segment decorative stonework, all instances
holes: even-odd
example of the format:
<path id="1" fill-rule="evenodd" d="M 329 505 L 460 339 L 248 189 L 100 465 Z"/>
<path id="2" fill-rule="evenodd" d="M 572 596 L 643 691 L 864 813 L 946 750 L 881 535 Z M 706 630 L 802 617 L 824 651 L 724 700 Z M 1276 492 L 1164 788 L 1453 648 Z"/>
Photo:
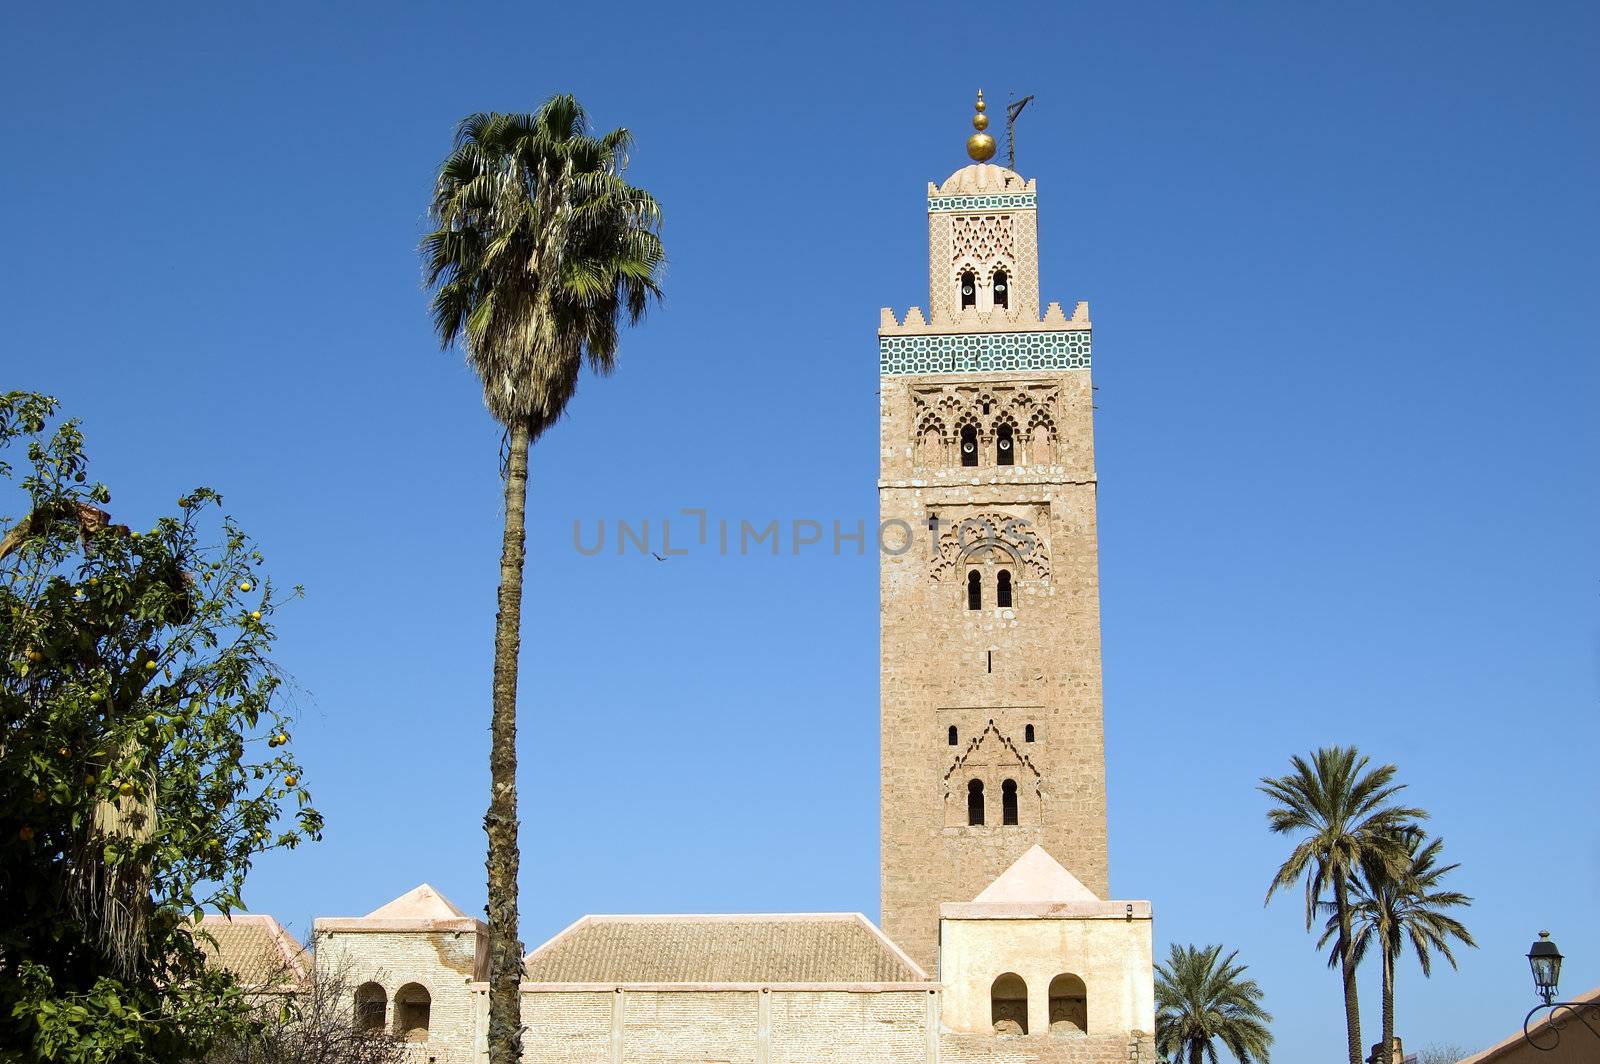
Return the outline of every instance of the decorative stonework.
<path id="1" fill-rule="evenodd" d="M 1016 260 L 1016 252 L 1011 217 L 1007 215 L 983 215 L 979 216 L 964 216 L 954 220 L 952 237 L 954 245 L 950 261 L 959 264 L 965 259 L 981 266 L 1000 260 L 1008 266 Z"/>
<path id="2" fill-rule="evenodd" d="M 1090 369 L 1092 335 L 1088 329 L 1071 331 L 984 333 L 912 336 L 880 336 L 880 373 L 885 376 L 947 373 Z"/>
<path id="3" fill-rule="evenodd" d="M 1047 547 L 1030 521 L 1015 515 L 997 512 L 985 512 L 944 525 L 940 532 L 937 555 L 929 567 L 929 576 L 937 582 L 962 572 L 968 563 L 999 555 L 1017 569 L 1018 591 L 1030 580 L 1049 582 L 1050 564 Z"/>
<path id="4" fill-rule="evenodd" d="M 960 464 L 959 437 L 962 427 L 972 425 L 982 446 L 977 467 L 996 465 L 995 438 L 1002 425 L 1010 427 L 1014 466 L 1053 466 L 1058 460 L 1057 426 L 1061 401 L 1059 384 L 998 383 L 990 384 L 952 384 L 916 386 L 911 391 L 914 438 L 913 464 L 918 469 L 954 468 Z"/>
<path id="5" fill-rule="evenodd" d="M 930 213 L 1012 210 L 1020 209 L 1033 210 L 1037 208 L 1036 193 L 1013 193 L 1009 194 L 941 196 L 929 196 L 928 209 Z"/>

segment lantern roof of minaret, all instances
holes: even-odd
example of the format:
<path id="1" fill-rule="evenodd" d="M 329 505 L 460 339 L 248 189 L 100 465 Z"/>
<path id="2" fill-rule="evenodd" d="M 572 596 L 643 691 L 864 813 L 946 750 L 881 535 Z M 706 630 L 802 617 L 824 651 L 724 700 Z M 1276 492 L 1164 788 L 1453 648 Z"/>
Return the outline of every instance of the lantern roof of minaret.
<path id="1" fill-rule="evenodd" d="M 1026 193 L 1036 192 L 1035 182 L 1005 167 L 987 163 L 973 163 L 959 169 L 938 186 L 929 183 L 929 196 L 969 194 Z"/>

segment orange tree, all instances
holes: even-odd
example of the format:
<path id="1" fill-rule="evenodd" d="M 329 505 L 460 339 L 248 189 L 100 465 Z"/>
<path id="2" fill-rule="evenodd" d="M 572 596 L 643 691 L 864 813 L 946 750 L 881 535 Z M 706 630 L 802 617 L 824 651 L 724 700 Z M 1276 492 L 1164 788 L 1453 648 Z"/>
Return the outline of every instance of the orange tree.
<path id="1" fill-rule="evenodd" d="M 54 399 L 17 391 L 0 396 L 0 515 L 0 558 L 0 1062 L 64 1061 L 73 1064 L 149 1064 L 198 1058 L 217 1035 L 246 1030 L 252 1021 L 248 1003 L 227 972 L 207 969 L 190 929 L 202 909 L 236 909 L 247 872 L 256 854 L 319 837 L 321 825 L 291 753 L 279 671 L 269 658 L 277 600 L 253 543 L 217 509 L 221 497 L 202 487 L 177 499 L 177 511 L 141 533 L 111 520 L 107 487 L 90 480 L 78 425 L 57 419 Z"/>

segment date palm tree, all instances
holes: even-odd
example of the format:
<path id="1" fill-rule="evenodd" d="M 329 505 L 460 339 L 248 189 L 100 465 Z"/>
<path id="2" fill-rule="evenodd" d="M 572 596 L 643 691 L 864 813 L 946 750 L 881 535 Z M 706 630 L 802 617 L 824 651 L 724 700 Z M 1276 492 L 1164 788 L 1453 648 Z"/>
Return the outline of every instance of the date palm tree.
<path id="1" fill-rule="evenodd" d="M 1405 786 L 1394 782 L 1397 769 L 1391 764 L 1368 770 L 1369 760 L 1354 747 L 1320 747 L 1309 759 L 1296 755 L 1291 760 L 1291 772 L 1283 777 L 1263 777 L 1259 789 L 1276 803 L 1267 811 L 1269 826 L 1274 833 L 1300 836 L 1293 850 L 1274 875 L 1265 900 L 1303 880 L 1306 929 L 1310 931 L 1320 906 L 1331 892 L 1333 918 L 1336 923 L 1335 950 L 1341 971 L 1349 1064 L 1362 1064 L 1363 1058 L 1356 981 L 1357 958 L 1351 946 L 1352 913 L 1350 895 L 1351 878 L 1364 868 L 1381 868 L 1389 875 L 1399 875 L 1408 861 L 1402 831 L 1427 815 L 1424 810 L 1393 804 L 1393 799 Z"/>
<path id="2" fill-rule="evenodd" d="M 1431 976 L 1433 953 L 1437 953 L 1455 967 L 1456 961 L 1450 947 L 1452 939 L 1473 947 L 1477 945 L 1467 928 L 1444 910 L 1469 906 L 1473 900 L 1462 892 L 1443 889 L 1441 880 L 1460 865 L 1438 865 L 1443 838 L 1427 839 L 1419 829 L 1402 833 L 1407 855 L 1406 866 L 1399 875 L 1388 874 L 1382 866 L 1365 867 L 1351 882 L 1352 929 L 1350 947 L 1359 963 L 1373 943 L 1379 944 L 1382 972 L 1382 1046 L 1393 1047 L 1395 966 L 1406 943 L 1410 943 L 1425 977 Z M 1337 920 L 1329 905 L 1329 917 L 1318 947 L 1324 947 L 1337 938 Z M 1336 953 L 1330 951 L 1329 967 L 1338 964 Z"/>
<path id="3" fill-rule="evenodd" d="M 1176 1064 L 1214 1064 L 1218 1059 L 1215 1043 L 1220 1042 L 1240 1064 L 1268 1064 L 1272 1036 L 1267 1026 L 1273 1018 L 1260 1006 L 1264 994 L 1255 980 L 1243 978 L 1248 966 L 1236 963 L 1237 950 L 1222 958 L 1222 945 L 1199 946 L 1171 944 L 1168 959 L 1156 966 L 1155 1000 L 1156 1050 Z"/>
<path id="4" fill-rule="evenodd" d="M 575 392 L 582 364 L 603 375 L 614 368 L 621 323 L 635 324 L 659 293 L 658 280 L 664 259 L 659 235 L 660 209 L 653 197 L 624 179 L 630 135 L 624 128 L 592 137 L 584 110 L 571 95 L 556 95 L 531 114 L 479 113 L 461 120 L 452 150 L 439 169 L 430 212 L 436 227 L 421 243 L 433 320 L 443 347 L 458 344 L 481 382 L 486 406 L 505 429 L 504 515 L 493 667 L 487 872 L 490 973 L 488 1049 L 491 1064 L 520 1064 L 521 1030 L 519 988 L 522 960 L 518 929 L 517 885 L 519 868 L 515 735 L 529 446 L 562 416 Z"/>

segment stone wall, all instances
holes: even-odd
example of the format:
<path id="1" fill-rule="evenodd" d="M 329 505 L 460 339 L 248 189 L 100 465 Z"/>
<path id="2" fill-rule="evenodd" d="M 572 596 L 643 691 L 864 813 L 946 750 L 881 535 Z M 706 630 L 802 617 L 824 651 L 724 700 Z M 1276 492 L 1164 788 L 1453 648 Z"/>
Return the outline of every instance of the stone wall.
<path id="1" fill-rule="evenodd" d="M 927 1064 L 929 1049 L 930 1002 L 938 996 L 915 983 L 910 989 L 857 992 L 835 989 L 793 989 L 741 986 L 730 989 L 708 984 L 700 987 L 607 989 L 539 987 L 523 992 L 525 1060 L 553 1064 L 816 1064 L 826 1063 Z M 477 985 L 479 1038 L 487 1022 L 487 995 Z"/>
<path id="2" fill-rule="evenodd" d="M 347 1007 L 354 1016 L 354 992 L 360 984 L 371 981 L 384 987 L 387 1025 L 392 1031 L 396 1018 L 394 1001 L 397 990 L 412 982 L 425 987 L 430 997 L 429 1037 L 414 1056 L 423 1064 L 477 1064 L 477 996 L 471 988 L 478 959 L 479 936 L 471 930 L 328 930 L 328 925 L 355 924 L 359 921 L 319 920 L 316 932 L 315 962 L 320 977 L 336 976 L 346 985 Z"/>
<path id="3" fill-rule="evenodd" d="M 1109 895 L 1103 742 L 1098 565 L 1091 381 L 1087 369 L 1030 375 L 996 373 L 881 377 L 881 521 L 903 520 L 916 536 L 912 550 L 880 559 L 882 925 L 886 933 L 928 971 L 936 970 L 937 909 L 940 902 L 972 899 L 1031 846 L 1039 843 L 1100 898 Z M 1000 467 L 988 453 L 977 467 L 918 464 L 918 412 L 945 404 L 944 432 L 955 433 L 950 418 L 990 418 L 979 439 L 990 451 L 998 402 L 984 415 L 981 396 L 1003 388 L 1027 396 L 1035 411 L 1048 404 L 1053 438 L 1025 453 L 1026 463 Z M 993 563 L 985 569 L 983 609 L 967 610 L 963 565 L 935 553 L 927 526 L 932 514 L 946 531 L 968 518 L 996 515 L 1020 519 L 1037 538 L 1045 564 L 1016 567 L 1012 608 L 994 603 Z M 969 778 L 981 778 L 992 805 L 983 827 L 967 827 L 962 789 Z M 1001 824 L 996 785 L 1009 777 L 1024 790 L 1023 814 L 1015 827 Z M 991 722 L 1005 743 L 985 741 L 967 775 L 951 775 L 958 759 Z M 949 727 L 957 727 L 958 746 L 948 745 Z M 1024 741 L 1027 725 L 1034 725 L 1035 742 Z"/>
<path id="4" fill-rule="evenodd" d="M 525 1060 L 548 1064 L 940 1064 L 1127 1064 L 1131 1059 L 1153 1064 L 1157 1059 L 1143 1036 L 1132 1037 L 1142 1055 L 1131 1056 L 1129 1035 L 1000 1037 L 990 1034 L 962 1034 L 940 1029 L 940 994 L 925 987 L 864 991 L 746 987 L 731 990 L 708 987 L 697 989 L 537 989 L 524 992 Z M 486 1022 L 486 995 L 477 984 L 480 1024 Z"/>

